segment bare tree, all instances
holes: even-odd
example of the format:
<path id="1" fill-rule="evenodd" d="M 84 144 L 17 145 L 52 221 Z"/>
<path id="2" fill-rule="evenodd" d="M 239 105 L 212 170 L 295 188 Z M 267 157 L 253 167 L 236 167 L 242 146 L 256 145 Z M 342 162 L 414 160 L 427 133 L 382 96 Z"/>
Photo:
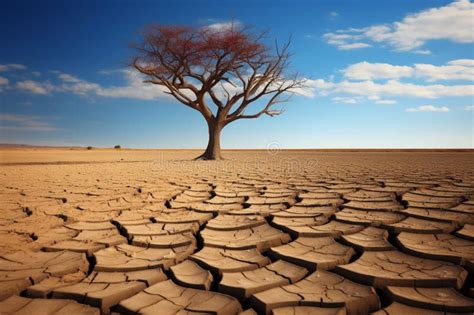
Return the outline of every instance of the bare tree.
<path id="1" fill-rule="evenodd" d="M 236 120 L 257 118 L 263 115 L 275 116 L 281 114 L 283 110 L 273 108 L 275 104 L 286 102 L 295 90 L 303 86 L 303 81 L 296 75 L 288 76 L 285 72 L 288 68 L 290 55 L 288 51 L 290 41 L 280 47 L 276 42 L 274 51 L 267 45 L 263 44 L 264 34 L 257 35 L 244 28 L 234 26 L 220 30 L 199 27 L 150 25 L 142 32 L 143 40 L 134 46 L 138 54 L 134 56 L 132 67 L 148 77 L 144 82 L 161 86 L 179 102 L 201 113 L 208 125 L 209 140 L 205 152 L 196 159 L 211 160 L 222 159 L 220 141 L 221 131 L 228 124 Z M 246 112 L 252 103 L 260 108 L 250 113 Z M 212 103 L 213 107 L 208 106 Z"/>

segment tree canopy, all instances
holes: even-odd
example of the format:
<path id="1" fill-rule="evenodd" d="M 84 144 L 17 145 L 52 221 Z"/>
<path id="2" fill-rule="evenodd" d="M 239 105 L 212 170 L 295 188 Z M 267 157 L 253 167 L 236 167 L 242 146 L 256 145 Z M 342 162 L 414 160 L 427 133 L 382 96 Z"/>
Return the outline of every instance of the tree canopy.
<path id="1" fill-rule="evenodd" d="M 275 42 L 275 49 L 264 43 L 265 33 L 255 34 L 245 27 L 234 26 L 220 30 L 202 27 L 150 25 L 142 32 L 142 41 L 134 46 L 137 52 L 133 60 L 132 66 L 147 77 L 145 83 L 163 86 L 165 91 L 181 103 L 201 113 L 209 126 L 209 142 L 205 153 L 198 158 L 207 159 L 220 159 L 220 132 L 224 126 L 235 120 L 257 118 L 263 115 L 275 116 L 282 113 L 282 109 L 278 109 L 273 106 L 286 101 L 296 90 L 302 87 L 304 82 L 295 74 L 289 76 L 286 72 L 289 66 L 289 50 L 290 41 L 280 46 Z M 249 105 L 258 101 L 261 107 L 248 113 Z"/>

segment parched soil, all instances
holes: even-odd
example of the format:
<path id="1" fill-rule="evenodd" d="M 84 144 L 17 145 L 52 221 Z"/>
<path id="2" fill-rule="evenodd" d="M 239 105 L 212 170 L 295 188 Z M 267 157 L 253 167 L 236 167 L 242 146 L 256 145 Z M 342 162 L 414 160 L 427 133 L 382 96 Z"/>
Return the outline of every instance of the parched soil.
<path id="1" fill-rule="evenodd" d="M 9 314 L 195 314 L 438 314 L 474 312 L 474 152 L 434 151 L 404 152 L 224 151 L 225 161 L 191 161 L 198 151 L 42 149 L 2 149 L 0 156 L 0 314 Z"/>

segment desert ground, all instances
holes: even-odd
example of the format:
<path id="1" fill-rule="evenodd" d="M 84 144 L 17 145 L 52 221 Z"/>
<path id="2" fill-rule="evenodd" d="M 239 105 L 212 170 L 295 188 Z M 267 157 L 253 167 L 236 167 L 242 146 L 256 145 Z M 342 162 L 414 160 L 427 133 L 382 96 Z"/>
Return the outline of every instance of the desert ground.
<path id="1" fill-rule="evenodd" d="M 24 149 L 0 149 L 1 209 L 0 226 L 0 314 L 7 314 L 226 314 L 446 314 L 474 312 L 474 151 L 278 151 L 223 151 L 225 161 L 191 161 L 200 152 L 189 150 Z"/>

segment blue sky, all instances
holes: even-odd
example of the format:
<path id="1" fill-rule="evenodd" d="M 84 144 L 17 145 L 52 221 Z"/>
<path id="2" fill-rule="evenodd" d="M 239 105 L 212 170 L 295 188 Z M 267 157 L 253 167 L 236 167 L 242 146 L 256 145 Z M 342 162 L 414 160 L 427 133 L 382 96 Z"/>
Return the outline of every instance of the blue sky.
<path id="1" fill-rule="evenodd" d="M 222 148 L 264 148 L 275 143 L 284 148 L 440 148 L 474 147 L 474 84 L 474 4 L 468 1 L 158 1 L 19 1 L 1 1 L 0 8 L 1 43 L 0 58 L 0 143 L 21 143 L 47 145 L 86 145 L 109 147 L 119 143 L 125 147 L 154 148 L 204 148 L 207 142 L 207 127 L 200 114 L 163 95 L 159 90 L 141 83 L 141 78 L 127 67 L 132 51 L 129 46 L 141 28 L 149 23 L 193 25 L 203 27 L 218 23 L 224 26 L 231 21 L 251 26 L 258 30 L 269 30 L 269 37 L 283 41 L 292 36 L 292 67 L 308 80 L 307 88 L 285 105 L 286 112 L 280 116 L 238 121 L 225 127 L 222 136 Z"/>

